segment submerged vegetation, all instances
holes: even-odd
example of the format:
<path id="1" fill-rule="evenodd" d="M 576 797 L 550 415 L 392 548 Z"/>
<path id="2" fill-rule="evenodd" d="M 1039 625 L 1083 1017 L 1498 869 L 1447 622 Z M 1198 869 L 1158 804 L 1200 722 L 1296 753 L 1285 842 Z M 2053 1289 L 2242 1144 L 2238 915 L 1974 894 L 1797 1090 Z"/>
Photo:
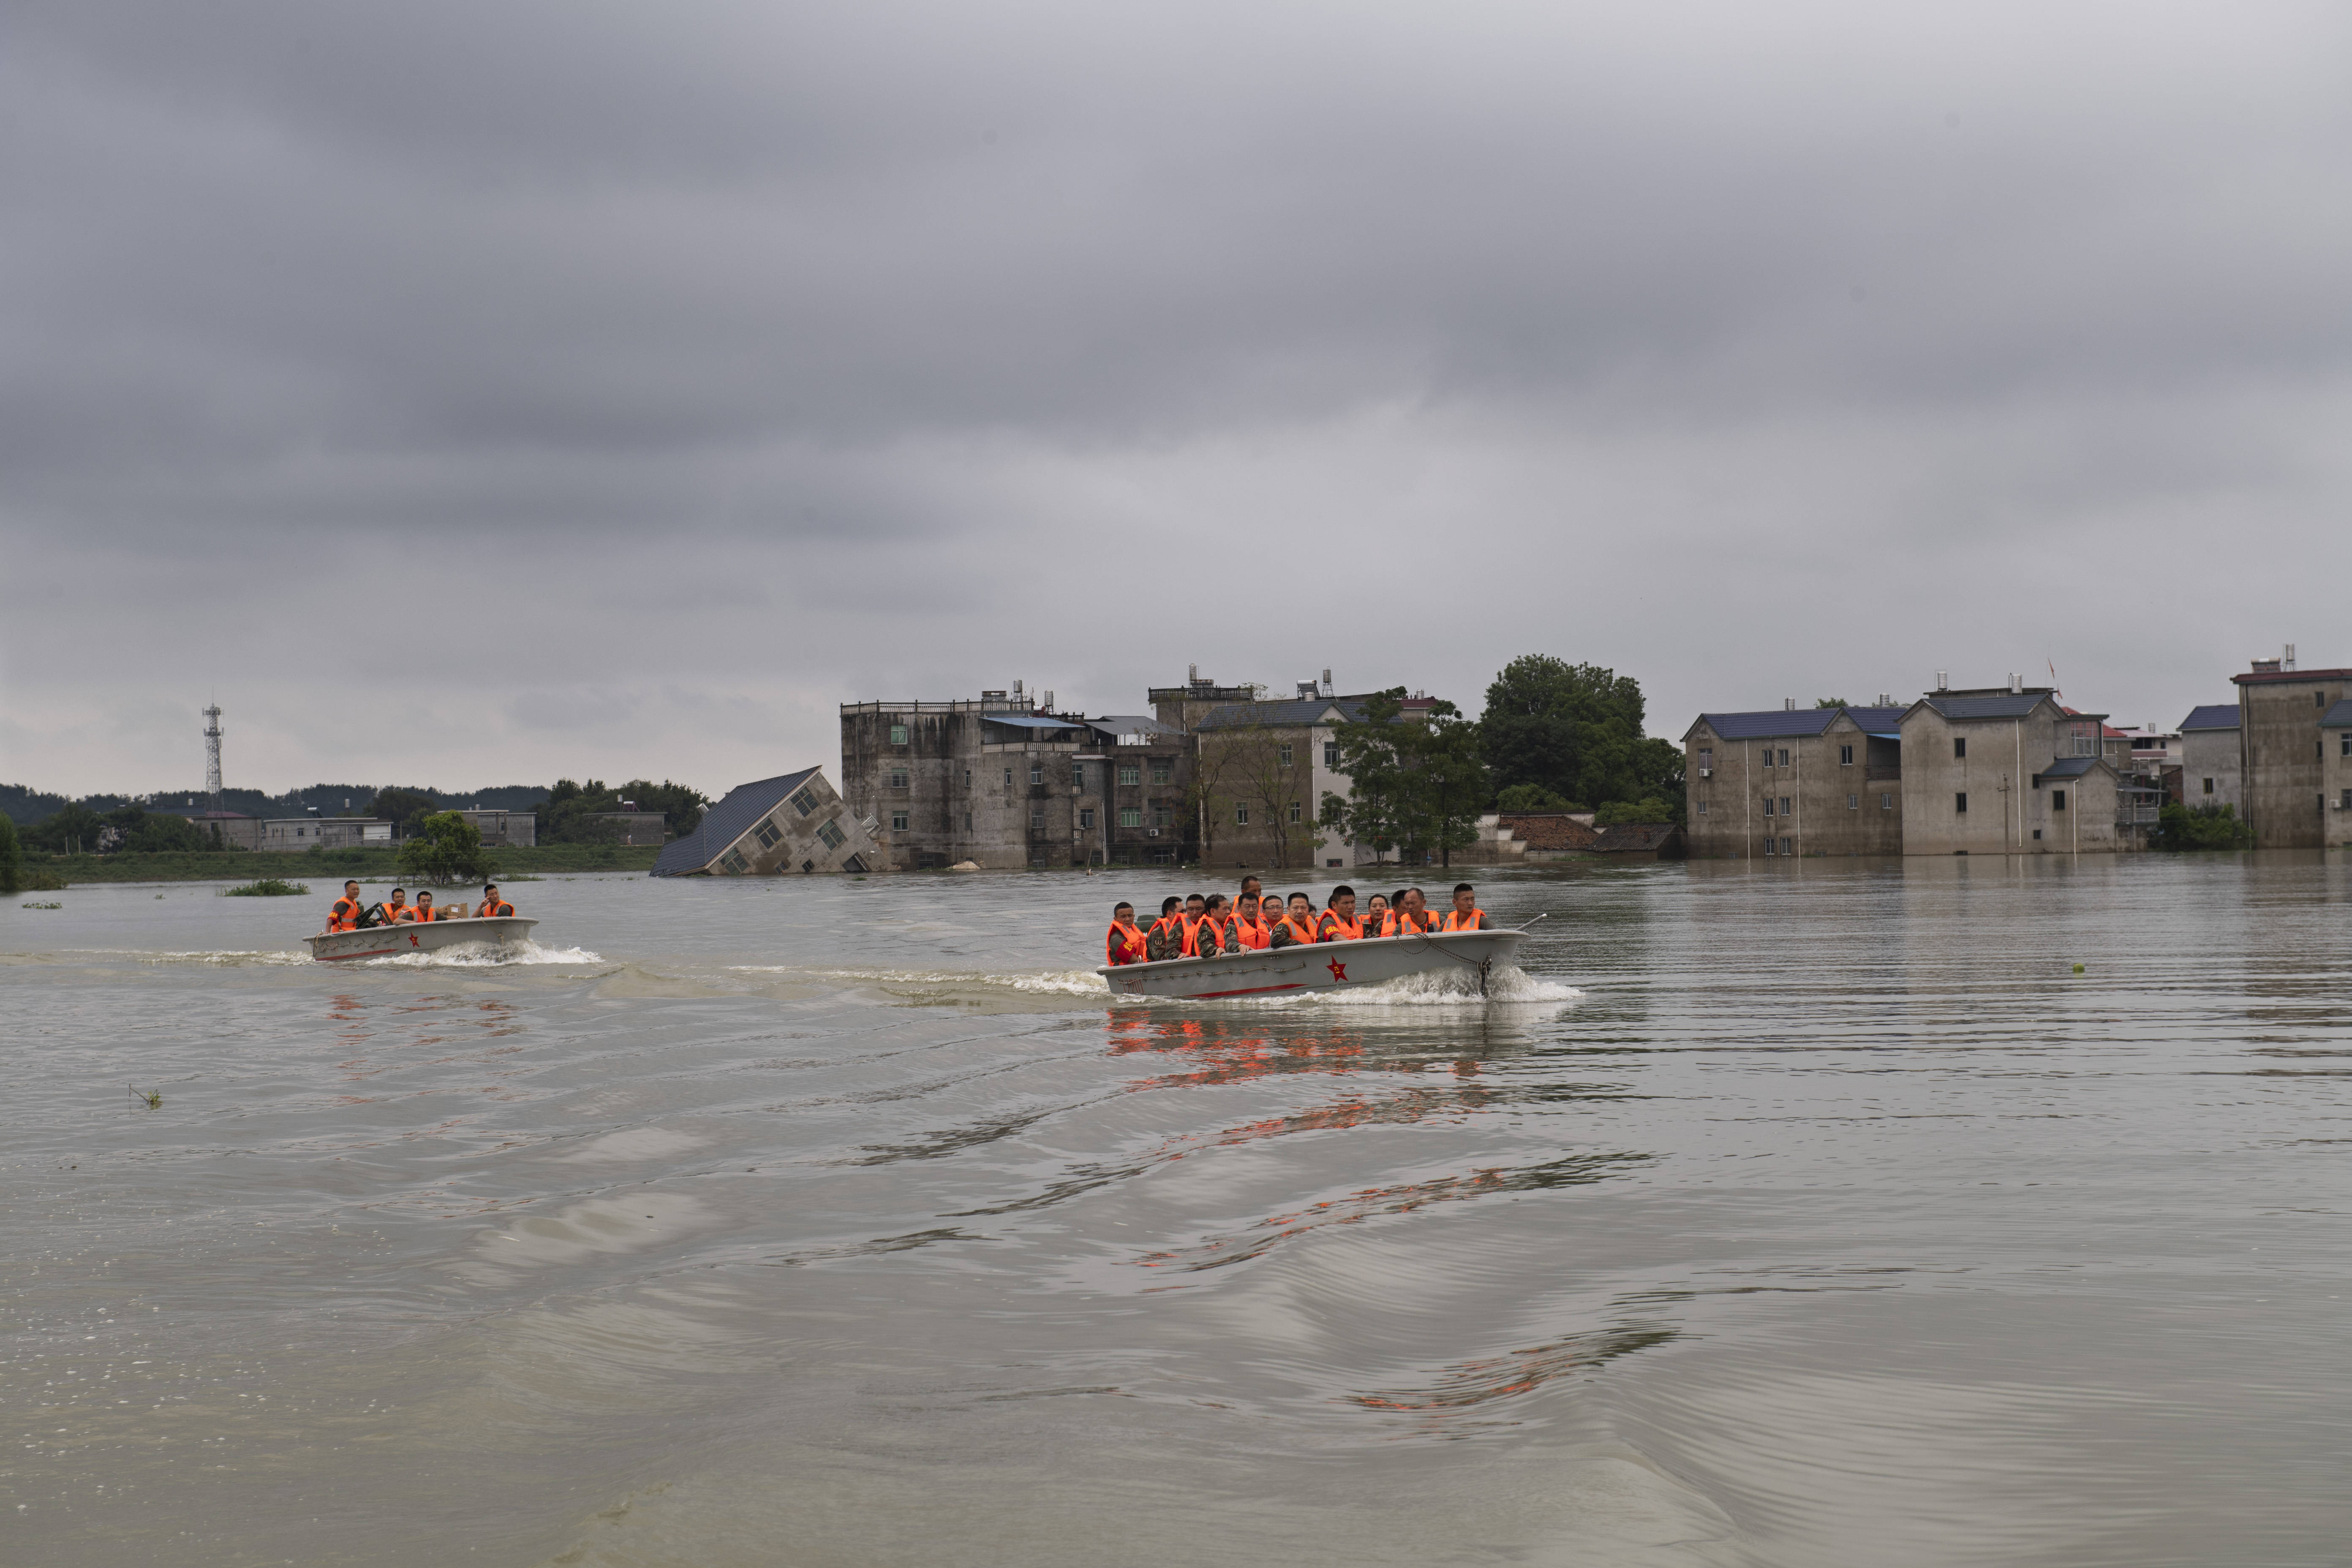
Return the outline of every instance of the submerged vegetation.
<path id="1" fill-rule="evenodd" d="M 2158 828 L 2151 841 L 2156 847 L 2173 850 L 2210 849 L 2232 850 L 2252 848 L 2255 838 L 2251 824 L 2237 816 L 2232 805 L 2225 804 L 2190 807 L 2176 803 L 2164 805 L 2159 813 Z"/>
<path id="2" fill-rule="evenodd" d="M 307 896 L 310 891 L 307 884 L 288 881 L 278 878 L 264 878 L 252 882 L 225 889 L 225 896 L 238 897 L 266 897 Z"/>

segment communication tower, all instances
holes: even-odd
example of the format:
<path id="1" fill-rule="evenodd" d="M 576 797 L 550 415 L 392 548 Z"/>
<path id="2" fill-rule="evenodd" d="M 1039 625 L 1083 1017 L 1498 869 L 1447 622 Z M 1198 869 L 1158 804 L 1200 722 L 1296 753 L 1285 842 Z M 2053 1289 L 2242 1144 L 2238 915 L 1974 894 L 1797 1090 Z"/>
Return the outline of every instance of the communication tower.
<path id="1" fill-rule="evenodd" d="M 206 767 L 205 790 L 214 810 L 221 810 L 223 789 L 221 753 L 222 730 L 219 722 L 222 710 L 215 702 L 203 710 L 209 722 L 205 731 L 206 745 Z"/>

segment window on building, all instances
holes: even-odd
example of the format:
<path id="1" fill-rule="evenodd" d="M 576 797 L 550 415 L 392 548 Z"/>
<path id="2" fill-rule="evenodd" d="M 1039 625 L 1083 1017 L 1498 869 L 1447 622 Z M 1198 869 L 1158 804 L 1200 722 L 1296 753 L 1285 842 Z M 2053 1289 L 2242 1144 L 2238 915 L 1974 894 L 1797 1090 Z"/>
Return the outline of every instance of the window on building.
<path id="1" fill-rule="evenodd" d="M 1337 742 L 1326 742 L 1323 747 L 1324 764 L 1327 768 L 1335 769 L 1339 766 L 1339 747 Z"/>
<path id="2" fill-rule="evenodd" d="M 1293 743 L 1286 742 L 1279 746 L 1279 763 L 1281 766 L 1288 767 L 1294 764 L 1295 749 Z"/>
<path id="3" fill-rule="evenodd" d="M 1841 744 L 1840 749 L 1840 765 L 1853 765 L 1853 747 L 1850 744 Z"/>
<path id="4" fill-rule="evenodd" d="M 1780 797 L 1780 815 L 1784 816 L 1793 814 L 1791 797 Z"/>
<path id="5" fill-rule="evenodd" d="M 2067 809 L 2066 791 L 2063 789 L 2053 790 L 2053 812 L 2062 812 Z"/>
<path id="6" fill-rule="evenodd" d="M 890 727 L 890 737 L 889 743 L 895 746 L 901 746 L 908 743 L 908 728 L 902 724 L 895 724 Z"/>
<path id="7" fill-rule="evenodd" d="M 1044 771 L 1041 763 L 1033 762 L 1029 768 L 1029 782 L 1031 785 L 1041 785 L 1044 782 Z"/>
<path id="8" fill-rule="evenodd" d="M 1763 800 L 1763 814 L 1767 818 L 1775 816 L 1775 798 L 1767 796 Z"/>
<path id="9" fill-rule="evenodd" d="M 762 848 L 772 848 L 782 837 L 782 831 L 772 818 L 762 818 L 755 829 L 755 837 Z"/>
<path id="10" fill-rule="evenodd" d="M 908 787 L 909 774 L 906 769 L 891 770 L 888 775 L 889 787 L 896 789 L 903 789 Z"/>
<path id="11" fill-rule="evenodd" d="M 1045 825 L 1045 814 L 1043 808 L 1033 808 L 1030 815 L 1030 826 L 1033 830 L 1042 830 Z"/>
<path id="12" fill-rule="evenodd" d="M 1711 770 L 1713 765 L 1713 749 L 1709 747 L 1697 748 L 1696 756 L 1696 766 L 1703 770 Z"/>
<path id="13" fill-rule="evenodd" d="M 909 814 L 906 812 L 894 812 L 891 816 L 891 826 L 894 831 L 907 831 L 909 826 Z"/>
<path id="14" fill-rule="evenodd" d="M 837 849 L 843 845 L 845 837 L 838 826 L 838 819 L 834 817 L 819 827 L 818 837 L 828 849 Z"/>
<path id="15" fill-rule="evenodd" d="M 2042 829 L 2039 828 L 2032 829 L 2032 838 L 2035 840 L 2040 840 L 2042 837 Z"/>
<path id="16" fill-rule="evenodd" d="M 1083 763 L 1074 762 L 1072 767 L 1072 786 L 1074 793 L 1085 794 L 1085 766 Z"/>
<path id="17" fill-rule="evenodd" d="M 1882 809 L 1893 809 L 1894 798 L 1891 792 L 1882 793 Z"/>
<path id="18" fill-rule="evenodd" d="M 2326 693 L 2323 690 L 2314 691 L 2315 708 L 2325 709 L 2327 705 Z"/>
<path id="19" fill-rule="evenodd" d="M 1236 826 L 1248 826 L 1250 818 L 1249 808 L 1245 805 L 1236 805 L 1235 814 L 1234 821 Z"/>
<path id="20" fill-rule="evenodd" d="M 2204 777 L 2201 782 L 2202 787 L 2201 792 L 2203 795 L 2211 796 L 2215 792 L 2215 780 L 2210 777 Z"/>
<path id="21" fill-rule="evenodd" d="M 968 833 L 971 832 L 973 828 L 973 815 L 968 812 L 963 815 L 963 830 Z"/>
<path id="22" fill-rule="evenodd" d="M 744 874 L 749 868 L 749 862 L 740 850 L 730 848 L 719 863 L 727 873 L 738 875 Z"/>
<path id="23" fill-rule="evenodd" d="M 1118 783 L 1123 786 L 1136 786 L 1141 784 L 1141 772 L 1140 763 L 1120 763 L 1118 772 Z"/>
<path id="24" fill-rule="evenodd" d="M 1786 748 L 1779 749 L 1779 764 L 1782 767 L 1790 766 L 1790 751 Z"/>
<path id="25" fill-rule="evenodd" d="M 1768 837 L 1763 841 L 1763 852 L 1767 857 L 1777 854 L 1777 839 Z"/>
<path id="26" fill-rule="evenodd" d="M 1172 783 L 1173 763 L 1170 759 L 1153 758 L 1150 763 L 1151 783 L 1156 785 L 1164 785 Z"/>
<path id="27" fill-rule="evenodd" d="M 2315 761 L 2324 760 L 2324 742 L 2315 741 Z"/>
<path id="28" fill-rule="evenodd" d="M 2352 731 L 2347 731 L 2339 736 L 2340 755 L 2352 756 Z"/>
<path id="29" fill-rule="evenodd" d="M 1956 760 L 1964 759 L 1966 755 L 1966 737 L 1955 737 L 1953 743 L 1953 755 Z"/>
<path id="30" fill-rule="evenodd" d="M 1153 809 L 1153 826 L 1164 829 L 1172 826 L 1172 812 L 1170 808 L 1161 807 Z"/>
<path id="31" fill-rule="evenodd" d="M 1705 800 L 1701 800 L 1696 803 L 1696 808 L 1698 815 L 1707 815 L 1708 803 Z"/>
<path id="32" fill-rule="evenodd" d="M 1780 840 L 1781 855 L 1785 857 L 1793 854 L 1793 842 L 1792 838 L 1785 837 Z"/>
<path id="33" fill-rule="evenodd" d="M 1288 806 L 1288 821 L 1293 824 L 1300 824 L 1303 819 L 1303 808 L 1301 803 L 1294 802 Z"/>
<path id="34" fill-rule="evenodd" d="M 1858 809 L 1859 796 L 1855 794 L 1850 794 L 1848 797 L 1849 809 Z"/>
<path id="35" fill-rule="evenodd" d="M 1123 828 L 1140 828 L 1143 825 L 1143 813 L 1140 808 L 1124 807 L 1118 811 L 1118 826 Z"/>
<path id="36" fill-rule="evenodd" d="M 1003 771 L 1003 784 L 1006 788 L 1011 788 L 1013 784 L 1013 773 L 1012 769 L 1006 767 Z"/>
<path id="37" fill-rule="evenodd" d="M 791 803 L 801 816 L 805 816 L 816 810 L 818 800 L 813 791 L 803 786 L 791 796 Z"/>
<path id="38" fill-rule="evenodd" d="M 1083 829 L 1092 829 L 1096 825 L 1096 811 L 1092 808 L 1082 808 L 1079 813 L 1079 826 Z"/>
<path id="39" fill-rule="evenodd" d="M 1968 809 L 1968 796 L 1965 792 L 1956 793 L 1956 814 L 1965 814 Z"/>

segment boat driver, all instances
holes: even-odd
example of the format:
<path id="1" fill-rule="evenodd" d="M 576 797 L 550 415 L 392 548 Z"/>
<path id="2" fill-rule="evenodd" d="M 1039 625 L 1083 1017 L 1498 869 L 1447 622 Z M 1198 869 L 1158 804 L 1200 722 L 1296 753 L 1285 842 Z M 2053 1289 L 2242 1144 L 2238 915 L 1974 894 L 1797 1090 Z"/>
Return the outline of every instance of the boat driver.
<path id="1" fill-rule="evenodd" d="M 1108 967 L 1147 963 L 1149 937 L 1135 924 L 1133 905 L 1122 900 L 1115 906 L 1112 921 L 1106 939 L 1106 955 Z"/>
<path id="2" fill-rule="evenodd" d="M 343 895 L 332 905 L 326 929 L 328 932 L 345 931 L 357 929 L 363 913 L 359 882 L 355 879 L 345 881 Z"/>

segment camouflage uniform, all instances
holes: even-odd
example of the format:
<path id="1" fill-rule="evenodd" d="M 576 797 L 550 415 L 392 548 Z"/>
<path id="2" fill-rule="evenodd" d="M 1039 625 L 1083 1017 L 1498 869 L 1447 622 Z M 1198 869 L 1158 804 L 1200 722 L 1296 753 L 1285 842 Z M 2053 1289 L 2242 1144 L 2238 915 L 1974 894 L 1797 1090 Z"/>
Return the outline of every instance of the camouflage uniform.
<path id="1" fill-rule="evenodd" d="M 1241 952 L 1237 920 L 1228 919 L 1223 924 L 1221 936 L 1219 926 L 1205 917 L 1200 924 L 1196 943 L 1199 956 L 1206 958 Z"/>

